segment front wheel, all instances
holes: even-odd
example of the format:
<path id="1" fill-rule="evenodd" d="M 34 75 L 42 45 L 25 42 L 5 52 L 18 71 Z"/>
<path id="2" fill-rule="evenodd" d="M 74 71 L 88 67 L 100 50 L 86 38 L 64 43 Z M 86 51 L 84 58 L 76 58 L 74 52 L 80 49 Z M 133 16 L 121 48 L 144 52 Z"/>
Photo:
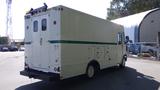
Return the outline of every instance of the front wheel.
<path id="1" fill-rule="evenodd" d="M 118 66 L 121 68 L 125 68 L 126 63 L 126 59 L 124 58 L 123 57 L 121 64 Z"/>
<path id="2" fill-rule="evenodd" d="M 96 73 L 95 67 L 92 65 L 90 65 L 87 67 L 86 74 L 88 78 L 93 78 L 95 75 L 95 71 Z"/>

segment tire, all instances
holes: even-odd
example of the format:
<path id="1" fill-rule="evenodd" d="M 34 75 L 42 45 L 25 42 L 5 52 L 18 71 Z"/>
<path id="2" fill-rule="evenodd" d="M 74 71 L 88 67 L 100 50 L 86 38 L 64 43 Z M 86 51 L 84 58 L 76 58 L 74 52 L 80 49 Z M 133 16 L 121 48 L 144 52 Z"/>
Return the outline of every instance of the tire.
<path id="1" fill-rule="evenodd" d="M 121 68 L 125 68 L 126 63 L 126 59 L 124 58 L 123 57 L 121 64 L 118 66 Z"/>
<path id="2" fill-rule="evenodd" d="M 91 79 L 92 78 L 95 76 L 96 71 L 96 67 L 95 66 L 91 64 L 92 65 L 88 65 L 86 72 L 87 77 Z"/>
<path id="3" fill-rule="evenodd" d="M 148 50 L 150 51 L 148 51 L 151 56 L 154 56 L 154 51 L 150 49 Z"/>

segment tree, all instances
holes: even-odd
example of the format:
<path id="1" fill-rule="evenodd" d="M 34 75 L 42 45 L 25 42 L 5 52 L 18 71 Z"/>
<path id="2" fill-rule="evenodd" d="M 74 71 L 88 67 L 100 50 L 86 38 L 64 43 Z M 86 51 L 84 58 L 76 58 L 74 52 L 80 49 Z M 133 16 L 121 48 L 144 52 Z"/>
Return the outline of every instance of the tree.
<path id="1" fill-rule="evenodd" d="M 137 13 L 138 13 L 152 9 L 160 7 L 160 0 L 144 0 L 146 1 L 142 0 L 113 0 L 111 3 L 110 8 L 108 8 L 108 14 L 107 12 L 108 16 L 107 19 L 111 20 L 114 19 L 130 15 Z"/>
<path id="2" fill-rule="evenodd" d="M 0 37 L 0 44 L 7 44 L 8 42 L 8 37 Z"/>

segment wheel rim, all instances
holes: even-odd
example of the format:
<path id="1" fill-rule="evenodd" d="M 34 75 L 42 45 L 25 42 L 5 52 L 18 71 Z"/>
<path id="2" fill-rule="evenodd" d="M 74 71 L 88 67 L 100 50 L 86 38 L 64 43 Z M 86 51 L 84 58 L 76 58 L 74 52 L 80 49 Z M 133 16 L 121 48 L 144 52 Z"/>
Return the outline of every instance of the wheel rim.
<path id="1" fill-rule="evenodd" d="M 88 69 L 88 73 L 87 73 L 89 78 L 92 78 L 94 75 L 94 67 L 93 66 L 89 66 Z"/>

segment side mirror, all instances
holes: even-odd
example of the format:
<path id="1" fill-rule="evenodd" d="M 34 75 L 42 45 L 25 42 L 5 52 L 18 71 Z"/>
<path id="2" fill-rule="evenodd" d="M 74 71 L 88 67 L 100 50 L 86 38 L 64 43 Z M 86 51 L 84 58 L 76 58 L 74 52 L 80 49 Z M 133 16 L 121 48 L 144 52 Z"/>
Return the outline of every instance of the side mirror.
<path id="1" fill-rule="evenodd" d="M 131 43 L 133 43 L 133 41 L 131 40 L 128 41 Z"/>
<path id="2" fill-rule="evenodd" d="M 125 39 L 125 40 L 126 45 L 129 41 L 130 43 L 129 36 L 126 36 Z"/>

